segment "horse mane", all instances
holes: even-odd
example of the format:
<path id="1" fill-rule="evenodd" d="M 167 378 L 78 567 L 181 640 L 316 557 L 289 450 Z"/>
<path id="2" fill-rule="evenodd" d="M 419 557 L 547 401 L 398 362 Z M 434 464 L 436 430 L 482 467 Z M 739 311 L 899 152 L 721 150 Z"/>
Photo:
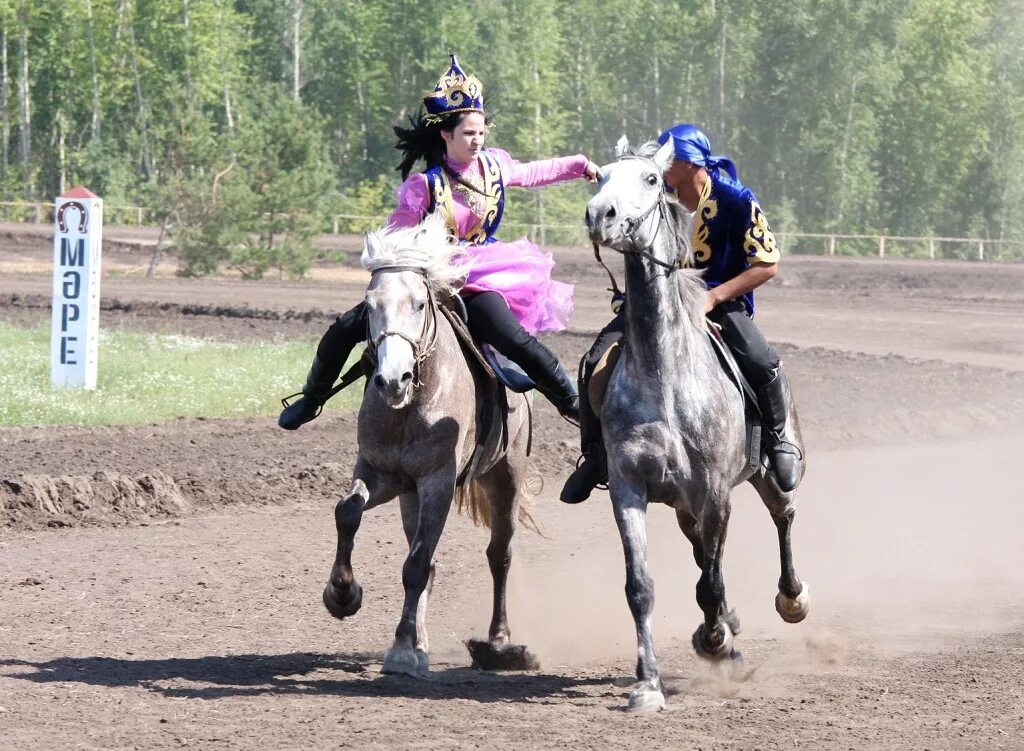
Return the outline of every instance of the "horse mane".
<path id="1" fill-rule="evenodd" d="M 422 271 L 428 280 L 437 287 L 450 290 L 459 287 L 468 270 L 465 264 L 459 263 L 458 257 L 462 249 L 451 240 L 446 223 L 438 215 L 429 215 L 419 224 L 405 229 L 387 225 L 366 234 L 364 249 L 360 258 L 362 267 L 371 273 L 381 269 L 401 267 L 408 267 Z"/>
<path id="2" fill-rule="evenodd" d="M 684 207 L 672 194 L 666 202 L 668 217 L 672 231 L 672 235 L 680 244 L 678 255 L 683 261 L 684 268 L 675 273 L 681 302 L 689 314 L 692 323 L 699 329 L 704 329 L 707 325 L 704 309 L 706 286 L 703 279 L 703 271 L 692 268 L 693 259 L 691 236 L 695 215 Z M 655 140 L 645 142 L 636 148 L 628 147 L 623 154 L 649 159 L 653 158 L 662 146 Z"/>

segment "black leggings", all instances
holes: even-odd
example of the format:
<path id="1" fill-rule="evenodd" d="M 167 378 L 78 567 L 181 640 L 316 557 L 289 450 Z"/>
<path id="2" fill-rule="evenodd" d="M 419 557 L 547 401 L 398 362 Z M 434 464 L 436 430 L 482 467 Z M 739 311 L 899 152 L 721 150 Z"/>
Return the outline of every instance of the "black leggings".
<path id="1" fill-rule="evenodd" d="M 489 291 L 463 295 L 469 318 L 468 327 L 475 338 L 492 346 L 500 353 L 517 364 L 538 384 L 548 383 L 558 367 L 558 360 L 547 348 L 521 326 L 500 294 Z M 323 362 L 341 367 L 355 346 L 366 339 L 366 321 L 365 304 L 361 302 L 335 320 L 321 339 L 317 349 L 317 356 Z"/>
<path id="2" fill-rule="evenodd" d="M 367 339 L 365 303 L 361 301 L 358 305 L 336 318 L 334 322 L 323 335 L 317 349 L 317 356 L 323 363 L 342 367 L 355 346 Z"/>
<path id="3" fill-rule="evenodd" d="M 767 341 L 752 318 L 748 315 L 744 303 L 739 300 L 732 300 L 716 306 L 707 317 L 721 326 L 723 339 L 733 353 L 742 372 L 755 389 L 763 386 L 775 378 L 780 366 L 780 357 Z"/>
<path id="4" fill-rule="evenodd" d="M 463 295 L 468 315 L 468 327 L 475 338 L 492 346 L 500 353 L 521 367 L 538 385 L 545 386 L 550 382 L 559 366 L 557 358 L 531 334 L 525 330 L 512 313 L 503 297 L 495 291 Z"/>

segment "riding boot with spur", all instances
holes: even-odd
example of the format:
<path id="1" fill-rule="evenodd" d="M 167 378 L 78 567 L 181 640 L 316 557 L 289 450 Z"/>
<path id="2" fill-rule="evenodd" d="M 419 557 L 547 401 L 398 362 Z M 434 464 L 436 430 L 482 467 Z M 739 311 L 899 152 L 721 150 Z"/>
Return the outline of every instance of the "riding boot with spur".
<path id="1" fill-rule="evenodd" d="M 601 425 L 599 419 L 591 407 L 588 395 L 588 384 L 581 381 L 579 390 L 580 398 L 580 417 L 582 461 L 566 481 L 560 495 L 560 501 L 574 505 L 586 500 L 598 484 L 607 484 L 607 459 L 603 443 Z"/>
<path id="2" fill-rule="evenodd" d="M 767 383 L 757 389 L 759 402 L 764 423 L 768 431 L 767 446 L 771 467 L 781 491 L 788 492 L 795 489 L 800 479 L 800 461 L 802 457 L 799 448 L 785 437 L 787 419 L 788 391 L 788 383 L 782 371 L 778 370 L 775 376 Z"/>
<path id="3" fill-rule="evenodd" d="M 287 405 L 280 415 L 278 423 L 280 427 L 289 430 L 294 430 L 317 417 L 329 396 L 334 383 L 340 375 L 342 366 L 324 362 L 318 356 L 314 356 L 301 397 L 294 402 Z"/>

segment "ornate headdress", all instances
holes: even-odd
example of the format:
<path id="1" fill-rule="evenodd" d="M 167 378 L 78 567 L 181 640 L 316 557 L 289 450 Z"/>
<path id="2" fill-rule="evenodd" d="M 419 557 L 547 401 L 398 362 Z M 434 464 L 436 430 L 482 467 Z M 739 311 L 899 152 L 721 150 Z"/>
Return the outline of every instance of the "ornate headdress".
<path id="1" fill-rule="evenodd" d="M 455 54 L 451 54 L 451 66 L 440 78 L 433 91 L 424 96 L 423 100 L 427 113 L 427 122 L 436 122 L 448 114 L 466 112 L 483 112 L 483 86 L 478 78 L 465 72 L 459 64 Z"/>

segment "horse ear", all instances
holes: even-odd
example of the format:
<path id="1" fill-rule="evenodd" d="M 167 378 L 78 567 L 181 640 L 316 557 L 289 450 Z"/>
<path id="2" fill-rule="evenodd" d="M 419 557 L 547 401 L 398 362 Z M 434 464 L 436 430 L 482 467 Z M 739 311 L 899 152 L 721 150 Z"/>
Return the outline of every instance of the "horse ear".
<path id="1" fill-rule="evenodd" d="M 663 173 L 668 170 L 672 163 L 674 156 L 674 144 L 670 137 L 663 146 L 662 145 L 653 157 L 653 161 L 657 164 Z"/>
<path id="2" fill-rule="evenodd" d="M 626 155 L 629 151 L 629 142 L 627 137 L 624 133 L 616 143 L 614 150 L 614 156 L 618 159 Z"/>

